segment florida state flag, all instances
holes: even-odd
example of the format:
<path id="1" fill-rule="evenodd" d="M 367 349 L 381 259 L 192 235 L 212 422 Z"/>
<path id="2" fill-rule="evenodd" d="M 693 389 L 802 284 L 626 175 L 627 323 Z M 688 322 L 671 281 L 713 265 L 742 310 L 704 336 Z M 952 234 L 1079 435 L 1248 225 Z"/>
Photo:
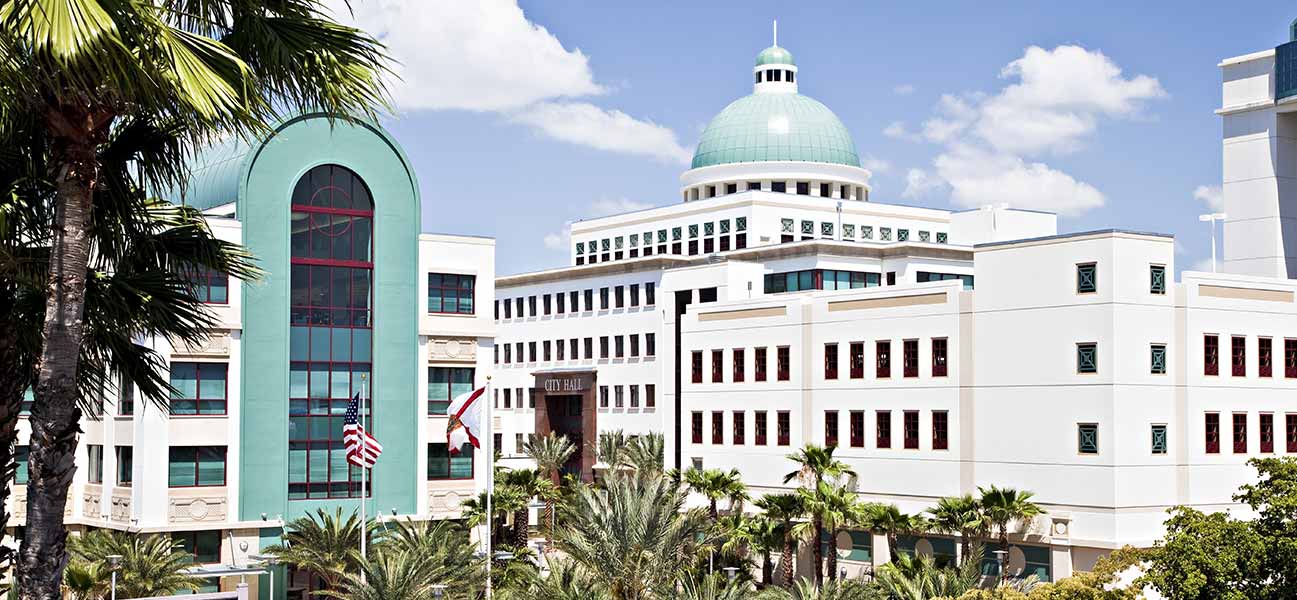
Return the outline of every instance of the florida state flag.
<path id="1" fill-rule="evenodd" d="M 479 436 L 484 432 L 486 412 L 483 399 L 485 388 L 479 388 L 454 398 L 448 409 L 449 420 L 447 428 L 449 452 L 453 455 L 457 455 L 465 443 L 471 443 L 474 448 L 480 448 Z"/>

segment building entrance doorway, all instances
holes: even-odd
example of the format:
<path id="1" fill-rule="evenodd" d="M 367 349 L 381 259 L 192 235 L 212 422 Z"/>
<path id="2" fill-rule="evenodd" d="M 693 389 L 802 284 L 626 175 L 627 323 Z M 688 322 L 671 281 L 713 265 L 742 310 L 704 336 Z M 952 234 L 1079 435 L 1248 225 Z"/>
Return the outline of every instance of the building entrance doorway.
<path id="1" fill-rule="evenodd" d="M 562 475 L 570 474 L 586 482 L 592 481 L 595 462 L 594 444 L 597 440 L 596 375 L 594 369 L 557 369 L 535 372 L 536 381 L 535 390 L 537 397 L 534 432 L 540 437 L 553 433 L 564 436 L 575 446 L 576 450 L 560 471 Z"/>
<path id="2" fill-rule="evenodd" d="M 583 396 L 579 395 L 561 395 L 557 396 L 547 396 L 544 400 L 549 418 L 550 431 L 558 435 L 566 437 L 576 448 L 580 449 L 584 447 L 585 441 L 583 434 L 584 423 L 582 406 Z M 571 475 L 579 478 L 583 470 L 582 457 L 582 452 L 578 451 L 573 453 L 561 471 L 560 476 Z"/>

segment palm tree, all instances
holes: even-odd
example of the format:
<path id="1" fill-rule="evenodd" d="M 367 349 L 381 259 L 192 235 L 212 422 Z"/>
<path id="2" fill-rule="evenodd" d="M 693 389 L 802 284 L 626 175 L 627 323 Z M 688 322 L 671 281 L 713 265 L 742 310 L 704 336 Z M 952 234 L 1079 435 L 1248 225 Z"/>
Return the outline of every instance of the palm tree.
<path id="1" fill-rule="evenodd" d="M 108 588 L 110 573 L 101 569 L 99 563 L 91 562 L 72 561 L 66 567 L 64 573 L 64 586 L 69 593 L 70 600 L 99 600 Z"/>
<path id="2" fill-rule="evenodd" d="M 691 562 L 698 549 L 711 543 L 714 535 L 708 531 L 706 513 L 699 509 L 684 510 L 687 492 L 676 482 L 660 473 L 614 473 L 605 480 L 605 487 L 582 486 L 570 503 L 563 507 L 564 527 L 558 532 L 557 541 L 559 548 L 584 568 L 614 600 L 644 600 L 665 586 L 670 587 Z"/>
<path id="3" fill-rule="evenodd" d="M 546 559 L 549 570 L 548 575 L 543 576 L 538 572 L 529 580 L 520 586 L 500 590 L 498 596 L 503 600 L 611 600 L 606 590 L 579 564 L 567 559 Z"/>
<path id="4" fill-rule="evenodd" d="M 967 561 L 958 567 L 938 567 L 932 557 L 915 555 L 900 555 L 898 559 L 880 568 L 875 576 L 875 580 L 880 588 L 887 593 L 888 597 L 897 600 L 929 600 L 939 598 L 953 598 L 962 597 L 966 592 L 976 589 L 981 576 L 979 561 Z"/>
<path id="5" fill-rule="evenodd" d="M 429 582 L 446 585 L 448 590 L 453 590 L 456 597 L 472 598 L 481 584 L 485 561 L 474 556 L 477 546 L 472 542 L 468 530 L 456 521 L 416 521 L 406 520 L 386 527 L 375 544 L 375 551 L 384 554 L 394 554 L 405 553 L 423 558 L 423 567 L 420 577 Z"/>
<path id="6" fill-rule="evenodd" d="M 762 584 L 767 585 L 773 584 L 773 553 L 782 549 L 785 543 L 784 523 L 777 519 L 771 517 L 769 513 L 746 519 L 746 523 L 743 536 L 747 544 L 758 551 L 762 558 Z"/>
<path id="7" fill-rule="evenodd" d="M 999 488 L 993 485 L 988 488 L 978 488 L 981 495 L 980 503 L 987 523 L 997 532 L 1001 550 L 1007 553 L 1009 549 L 1008 528 L 1013 523 L 1026 521 L 1044 513 L 1043 509 L 1031 501 L 1034 494 L 1028 491 L 1021 491 L 1011 488 Z"/>
<path id="8" fill-rule="evenodd" d="M 287 525 L 283 543 L 267 547 L 263 552 L 277 557 L 280 562 L 313 574 L 322 580 L 325 590 L 337 590 L 346 579 L 346 574 L 359 573 L 362 564 L 358 551 L 362 529 L 361 522 L 354 511 L 344 520 L 341 507 L 330 513 L 321 508 L 313 515 L 296 518 Z M 367 527 L 371 533 L 377 526 L 371 522 Z"/>
<path id="9" fill-rule="evenodd" d="M 920 516 L 903 513 L 893 504 L 872 503 L 861 508 L 861 523 L 869 529 L 883 532 L 887 539 L 889 552 L 892 561 L 896 561 L 899 555 L 898 548 L 899 537 L 915 535 L 928 529 L 927 521 Z"/>
<path id="10" fill-rule="evenodd" d="M 513 514 L 514 518 L 514 538 L 513 543 L 516 548 L 525 548 L 528 542 L 530 519 L 530 500 L 535 497 L 539 497 L 550 503 L 555 499 L 555 487 L 551 480 L 540 475 L 536 469 L 517 469 L 506 472 L 502 482 L 505 487 L 515 489 L 524 501 L 515 506 Z"/>
<path id="11" fill-rule="evenodd" d="M 700 470 L 696 469 L 686 470 L 684 479 L 690 490 L 700 494 L 707 498 L 709 502 L 709 514 L 713 522 L 719 517 L 718 504 L 719 499 L 729 499 L 732 513 L 736 507 L 741 507 L 742 500 L 747 497 L 746 487 L 737 468 L 727 472 L 717 469 Z"/>
<path id="12" fill-rule="evenodd" d="M 123 598 L 135 598 L 170 595 L 182 590 L 198 590 L 198 580 L 186 572 L 194 558 L 166 534 L 141 535 L 97 528 L 76 539 L 69 547 L 71 561 L 82 565 L 77 571 L 92 571 L 104 576 L 110 573 L 109 556 L 120 555 L 117 572 L 117 595 Z"/>
<path id="13" fill-rule="evenodd" d="M 961 561 L 968 559 L 974 538 L 981 537 L 984 533 L 986 525 L 980 502 L 970 494 L 940 498 L 937 505 L 925 511 L 931 516 L 932 528 L 936 531 L 948 534 L 956 534 L 960 536 Z"/>
<path id="14" fill-rule="evenodd" d="M 506 486 L 498 486 L 490 497 L 491 513 L 488 531 L 494 547 L 503 541 L 506 516 L 521 508 L 526 506 L 527 500 L 517 488 Z M 488 517 L 486 513 L 488 492 L 484 490 L 475 498 L 467 499 L 461 502 L 462 515 L 468 527 L 473 528 L 488 522 Z"/>
<path id="15" fill-rule="evenodd" d="M 822 511 L 821 516 L 825 531 L 828 535 L 828 555 L 826 559 L 826 571 L 831 580 L 837 578 L 837 556 L 836 541 L 839 534 L 849 525 L 860 522 L 863 506 L 857 500 L 854 492 L 847 487 L 822 484 L 815 494 L 820 498 L 818 504 Z"/>
<path id="16" fill-rule="evenodd" d="M 551 432 L 545 436 L 541 437 L 534 436 L 524 444 L 524 452 L 535 462 L 540 473 L 554 482 L 557 487 L 562 483 L 558 474 L 576 450 L 575 445 L 570 442 L 567 437 Z M 553 498 L 546 498 L 545 503 L 545 536 L 547 547 L 552 544 L 555 524 L 555 510 Z"/>
<path id="17" fill-rule="evenodd" d="M 625 465 L 626 454 L 629 446 L 629 440 L 622 430 L 613 430 L 605 432 L 601 432 L 598 436 L 597 442 L 594 449 L 597 461 L 603 463 L 610 472 L 614 471 Z"/>
<path id="18" fill-rule="evenodd" d="M 746 580 L 739 578 L 731 580 L 722 573 L 714 573 L 710 575 L 693 578 L 685 578 L 681 583 L 678 591 L 673 590 L 669 596 L 662 596 L 673 600 L 745 600 L 751 597 L 753 590 L 751 584 Z"/>
<path id="19" fill-rule="evenodd" d="M 627 465 L 642 471 L 662 472 L 664 468 L 665 448 L 664 435 L 660 433 L 650 433 L 632 438 L 625 451 L 625 461 Z"/>
<path id="20" fill-rule="evenodd" d="M 0 11 L 0 115 L 28 115 L 45 128 L 55 212 L 59 215 L 60 233 L 51 244 L 46 302 L 31 440 L 32 479 L 28 489 L 27 529 L 18 576 L 22 599 L 51 598 L 59 593 L 66 540 L 62 519 L 76 446 L 79 358 L 85 334 L 86 297 L 92 258 L 101 259 L 91 230 L 98 207 L 95 194 L 116 174 L 103 170 L 99 151 L 116 130 L 129 121 L 174 118 L 185 128 L 188 144 L 227 132 L 246 134 L 263 131 L 279 110 L 314 109 L 337 115 L 373 113 L 384 101 L 381 77 L 385 59 L 381 45 L 369 35 L 330 21 L 317 0 L 282 0 L 270 3 L 229 0 L 177 0 L 170 2 L 105 2 L 98 0 L 31 0 L 5 3 Z M 180 181 L 149 165 L 136 172 L 149 189 L 166 189 Z"/>
<path id="21" fill-rule="evenodd" d="M 837 479 L 845 477 L 854 477 L 858 475 L 846 463 L 833 457 L 836 447 L 822 447 L 812 444 L 808 444 L 793 454 L 786 457 L 798 465 L 798 469 L 785 475 L 783 482 L 787 483 L 796 480 L 809 489 L 816 489 L 824 479 Z"/>
<path id="22" fill-rule="evenodd" d="M 755 600 L 889 600 L 886 594 L 859 580 L 846 579 L 829 581 L 818 586 L 812 581 L 802 577 L 793 585 L 789 585 L 787 589 L 781 588 L 769 588 L 755 596 Z"/>
<path id="23" fill-rule="evenodd" d="M 440 582 L 427 576 L 427 558 L 417 553 L 400 551 L 380 552 L 376 553 L 358 566 L 358 571 L 346 573 L 338 590 L 327 590 L 320 595 L 347 600 L 426 600 L 432 596 L 432 585 Z M 462 589 L 447 586 L 447 591 L 451 593 L 453 598 L 474 598 Z"/>
<path id="24" fill-rule="evenodd" d="M 768 494 L 758 499 L 755 503 L 758 508 L 762 509 L 766 517 L 779 523 L 779 528 L 783 538 L 782 575 L 782 583 L 784 587 L 791 587 L 793 583 L 794 556 L 796 551 L 797 542 L 793 532 L 793 522 L 799 519 L 805 514 L 806 510 L 800 496 L 795 494 Z"/>

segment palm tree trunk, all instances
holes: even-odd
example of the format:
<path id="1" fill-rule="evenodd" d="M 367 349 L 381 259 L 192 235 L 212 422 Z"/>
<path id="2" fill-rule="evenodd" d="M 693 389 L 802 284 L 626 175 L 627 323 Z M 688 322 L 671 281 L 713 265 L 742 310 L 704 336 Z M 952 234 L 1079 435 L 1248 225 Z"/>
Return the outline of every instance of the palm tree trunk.
<path id="1" fill-rule="evenodd" d="M 829 532 L 829 542 L 827 545 L 828 555 L 826 558 L 827 566 L 826 570 L 828 579 L 832 581 L 837 579 L 837 568 L 836 541 L 837 531 L 833 530 Z"/>
<path id="2" fill-rule="evenodd" d="M 814 575 L 813 579 L 817 589 L 822 587 L 823 579 L 823 554 L 822 550 L 823 542 L 823 521 L 817 514 L 814 518 L 814 540 L 812 544 L 813 561 Z"/>
<path id="3" fill-rule="evenodd" d="M 92 116 L 83 111 L 70 117 L 61 113 L 51 115 L 56 131 L 63 130 L 56 143 L 55 164 L 62 165 L 58 177 L 56 203 L 57 212 L 52 251 L 40 361 L 35 392 L 37 401 L 30 419 L 31 431 L 26 535 L 22 543 L 19 570 L 20 600 L 49 600 L 59 597 L 64 563 L 66 536 L 64 513 L 75 469 L 74 460 L 81 413 L 77 405 L 77 380 L 83 332 L 83 314 L 87 269 L 91 252 L 90 229 L 93 190 L 97 176 L 97 162 L 93 137 L 97 129 Z"/>
<path id="4" fill-rule="evenodd" d="M 785 524 L 785 540 L 783 554 L 782 579 L 782 585 L 786 588 L 792 588 L 794 573 L 793 563 L 796 550 L 796 541 L 789 532 L 791 529 L 791 523 Z"/>
<path id="5" fill-rule="evenodd" d="M 529 509 L 525 503 L 524 506 L 514 512 L 514 542 L 518 549 L 526 548 L 529 537 Z"/>
<path id="6" fill-rule="evenodd" d="M 546 500 L 545 513 L 544 518 L 546 525 L 545 540 L 547 549 L 552 547 L 555 525 L 555 509 L 553 500 Z"/>
<path id="7" fill-rule="evenodd" d="M 963 564 L 964 561 L 968 560 L 971 552 L 971 542 L 972 530 L 962 530 L 960 533 L 961 538 L 960 543 L 961 554 L 959 564 Z"/>
<path id="8" fill-rule="evenodd" d="M 710 517 L 713 523 L 718 520 L 718 506 L 717 499 L 711 498 L 709 505 L 709 511 Z"/>
<path id="9" fill-rule="evenodd" d="M 11 486 L 17 467 L 14 457 L 14 451 L 17 440 L 17 425 L 22 403 L 22 396 L 30 377 L 22 369 L 21 350 L 11 328 L 8 333 L 0 336 L 0 365 L 9 365 L 5 374 L 0 376 L 0 531 L 7 527 L 10 514 L 4 510 L 11 492 Z M 0 564 L 10 563 L 14 556 L 14 550 L 4 547 L 0 552 Z"/>
<path id="10" fill-rule="evenodd" d="M 762 582 L 767 586 L 772 585 L 773 571 L 773 564 L 772 564 L 770 548 L 766 547 L 762 554 Z"/>

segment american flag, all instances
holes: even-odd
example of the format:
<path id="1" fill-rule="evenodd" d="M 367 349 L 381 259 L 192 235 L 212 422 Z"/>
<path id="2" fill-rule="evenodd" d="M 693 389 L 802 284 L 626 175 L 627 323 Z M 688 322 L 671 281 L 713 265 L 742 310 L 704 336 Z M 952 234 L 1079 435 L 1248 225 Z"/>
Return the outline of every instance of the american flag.
<path id="1" fill-rule="evenodd" d="M 382 452 L 382 447 L 378 440 L 368 433 L 360 422 L 359 415 L 359 392 L 352 398 L 345 416 L 343 431 L 344 435 L 343 439 L 349 463 L 364 468 L 372 468 L 375 462 Z"/>

